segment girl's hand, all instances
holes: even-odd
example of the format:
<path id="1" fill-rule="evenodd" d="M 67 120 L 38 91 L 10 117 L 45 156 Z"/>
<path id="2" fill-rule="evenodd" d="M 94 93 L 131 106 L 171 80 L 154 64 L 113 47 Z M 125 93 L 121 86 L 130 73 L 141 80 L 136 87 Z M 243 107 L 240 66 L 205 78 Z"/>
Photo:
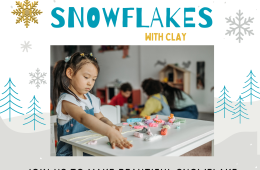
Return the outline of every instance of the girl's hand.
<path id="1" fill-rule="evenodd" d="M 121 133 L 122 131 L 122 126 L 118 126 L 114 125 L 112 127 L 117 130 Z"/>
<path id="2" fill-rule="evenodd" d="M 122 136 L 120 132 L 114 129 L 112 129 L 112 131 L 107 135 L 111 144 L 111 147 L 114 149 L 116 146 L 120 148 L 121 149 L 127 148 L 130 149 L 133 145 L 129 142 L 128 142 L 126 138 Z"/>

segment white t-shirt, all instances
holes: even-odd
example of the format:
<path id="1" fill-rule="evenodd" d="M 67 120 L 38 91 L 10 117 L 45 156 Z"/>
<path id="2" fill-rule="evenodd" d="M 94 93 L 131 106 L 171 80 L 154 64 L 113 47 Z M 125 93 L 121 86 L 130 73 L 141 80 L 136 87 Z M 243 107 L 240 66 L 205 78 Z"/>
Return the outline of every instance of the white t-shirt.
<path id="1" fill-rule="evenodd" d="M 66 115 L 62 113 L 61 108 L 62 110 L 62 101 L 65 100 L 74 104 L 80 107 L 84 110 L 86 110 L 94 108 L 94 113 L 99 113 L 100 111 L 100 99 L 93 95 L 94 94 L 88 93 L 92 101 L 92 105 L 87 95 L 85 94 L 86 99 L 79 98 L 80 100 L 81 101 L 77 101 L 77 100 L 73 95 L 65 93 L 60 96 L 56 109 L 57 114 L 58 122 L 60 125 L 63 125 L 70 121 L 73 118 L 69 115 Z"/>

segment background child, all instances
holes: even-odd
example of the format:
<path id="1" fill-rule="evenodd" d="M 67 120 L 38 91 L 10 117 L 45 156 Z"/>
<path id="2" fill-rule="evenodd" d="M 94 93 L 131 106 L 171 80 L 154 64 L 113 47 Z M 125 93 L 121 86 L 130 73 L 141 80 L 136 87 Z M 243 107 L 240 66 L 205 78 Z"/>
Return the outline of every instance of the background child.
<path id="1" fill-rule="evenodd" d="M 63 136 L 88 130 L 90 129 L 100 134 L 108 137 L 113 149 L 116 146 L 122 149 L 125 147 L 130 149 L 132 146 L 121 134 L 122 127 L 118 127 L 114 125 L 111 121 L 104 117 L 100 111 L 100 100 L 88 92 L 93 88 L 94 84 L 99 72 L 99 68 L 97 60 L 92 55 L 92 53 L 88 54 L 76 52 L 71 57 L 67 57 L 63 60 L 58 61 L 55 66 L 53 71 L 54 81 L 54 101 L 56 108 L 57 116 L 58 142 L 57 151 L 56 156 L 72 156 L 72 146 L 61 141 L 60 142 L 60 137 Z"/>
<path id="2" fill-rule="evenodd" d="M 180 117 L 196 119 L 198 118 L 198 111 L 195 103 L 188 94 L 187 94 L 180 90 L 180 89 L 169 86 L 167 83 L 162 83 L 163 89 L 163 93 L 167 99 L 169 105 L 172 113 L 175 115 L 173 116 Z"/>
<path id="3" fill-rule="evenodd" d="M 146 102 L 143 110 L 140 114 L 141 117 L 149 116 L 152 114 L 163 115 L 167 115 L 167 116 L 171 114 L 171 112 L 166 99 L 160 92 L 162 91 L 162 87 L 159 81 L 150 79 L 147 79 L 143 81 L 142 84 L 143 91 L 147 94 L 149 98 Z"/>
<path id="4" fill-rule="evenodd" d="M 116 106 L 117 105 L 122 106 L 127 103 L 131 103 L 131 99 L 132 87 L 129 83 L 125 83 L 120 86 L 120 91 L 117 95 L 112 98 L 109 104 L 110 105 Z"/>

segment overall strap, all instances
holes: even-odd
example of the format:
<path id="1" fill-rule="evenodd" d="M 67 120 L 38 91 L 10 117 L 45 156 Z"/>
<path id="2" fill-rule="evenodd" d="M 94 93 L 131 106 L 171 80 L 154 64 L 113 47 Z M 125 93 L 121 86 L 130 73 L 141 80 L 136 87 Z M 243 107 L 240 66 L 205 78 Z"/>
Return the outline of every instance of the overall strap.
<path id="1" fill-rule="evenodd" d="M 88 93 L 86 94 L 90 101 L 90 102 L 92 106 L 92 102 L 91 98 Z"/>
<path id="2" fill-rule="evenodd" d="M 160 101 L 163 101 L 163 98 L 161 94 L 160 95 L 161 99 L 157 98 L 159 97 L 153 96 L 152 97 Z"/>
<path id="3" fill-rule="evenodd" d="M 58 99 L 59 102 L 61 96 L 67 93 L 64 92 L 62 93 L 61 93 Z"/>
<path id="4" fill-rule="evenodd" d="M 162 94 L 160 94 L 161 100 L 162 101 L 164 102 L 164 99 Z"/>

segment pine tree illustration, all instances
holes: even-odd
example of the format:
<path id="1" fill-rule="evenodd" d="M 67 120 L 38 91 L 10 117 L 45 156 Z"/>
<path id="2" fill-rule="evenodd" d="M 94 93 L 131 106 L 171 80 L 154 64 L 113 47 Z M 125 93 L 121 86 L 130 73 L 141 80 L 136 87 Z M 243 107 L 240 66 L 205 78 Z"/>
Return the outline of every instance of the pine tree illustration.
<path id="1" fill-rule="evenodd" d="M 227 103 L 228 102 L 232 103 L 227 97 L 231 98 L 230 97 L 226 92 L 226 91 L 229 92 L 226 88 L 225 85 L 221 92 L 223 92 L 223 94 L 219 97 L 220 99 L 223 95 L 223 98 L 219 101 L 217 103 L 221 102 L 223 100 L 225 101 L 220 105 L 215 108 L 218 108 L 223 105 L 225 106 L 220 110 L 214 113 L 217 113 L 223 110 L 224 110 L 224 119 L 225 117 L 225 110 L 227 110 L 231 112 L 232 114 L 233 112 L 234 111 L 230 111 L 226 106 L 226 105 L 232 108 L 234 108 Z"/>
<path id="2" fill-rule="evenodd" d="M 9 102 L 9 107 L 5 110 L 1 112 L 0 113 L 0 114 L 8 110 L 9 110 L 9 122 L 11 122 L 11 110 L 12 110 L 19 114 L 24 115 L 24 114 L 19 112 L 15 110 L 11 107 L 11 104 L 13 104 L 18 107 L 21 108 L 23 107 L 19 106 L 12 101 L 11 98 L 12 97 L 17 100 L 20 101 L 20 100 L 13 96 L 11 92 L 12 90 L 15 94 L 19 94 L 13 90 L 12 86 L 16 87 L 12 82 L 10 77 L 8 83 L 4 86 L 5 88 L 8 84 L 9 86 L 9 88 L 4 92 L 1 94 L 6 94 L 4 93 L 9 92 L 9 94 L 5 97 L 0 100 L 1 101 L 8 97 L 9 95 L 9 101 L 4 104 L 5 105 L 0 106 L 1 107 L 2 107 L 8 104 Z"/>
<path id="3" fill-rule="evenodd" d="M 241 108 L 245 110 L 248 110 L 246 109 L 242 106 L 246 106 L 241 102 L 244 101 L 243 98 L 242 99 L 240 95 L 237 101 L 239 101 L 239 103 L 238 103 L 234 106 L 240 105 L 238 107 L 233 110 L 235 110 L 239 108 L 239 110 L 233 114 L 231 115 L 234 115 L 239 114 L 235 117 L 231 118 L 232 119 L 238 118 L 239 116 L 239 121 L 241 125 L 241 117 L 245 118 L 246 119 L 250 119 L 246 117 L 241 114 L 249 115 L 248 114 L 242 111 Z"/>
<path id="4" fill-rule="evenodd" d="M 253 74 L 252 70 L 251 70 L 247 77 L 250 76 L 250 77 L 245 83 L 249 82 L 249 84 L 242 88 L 245 88 L 249 86 L 250 84 L 250 88 L 246 91 L 240 94 L 244 94 L 249 91 L 250 91 L 250 94 L 246 95 L 248 96 L 243 97 L 243 99 L 249 97 L 250 95 L 250 103 L 252 106 L 252 96 L 256 97 L 256 98 L 260 99 L 260 98 L 256 96 L 252 93 L 253 91 L 259 94 L 260 94 L 260 93 L 253 89 L 252 87 L 254 86 L 256 88 L 260 88 L 253 83 L 253 82 L 257 83 L 259 83 L 255 81 L 252 76 L 257 77 Z"/>
<path id="5" fill-rule="evenodd" d="M 35 129 L 35 122 L 37 122 L 41 124 L 45 125 L 47 124 L 42 123 L 35 119 L 37 117 L 43 120 L 44 120 L 44 119 L 37 115 L 36 112 L 36 111 L 41 114 L 44 114 L 42 113 L 38 110 L 37 111 L 37 106 L 40 110 L 40 108 L 35 102 L 35 101 L 39 103 L 35 97 L 35 94 L 33 98 L 30 102 L 30 103 L 33 102 L 33 104 L 29 107 L 27 108 L 30 109 L 33 105 L 33 108 L 28 112 L 25 114 L 31 113 L 29 112 L 33 111 L 33 114 L 30 116 L 26 118 L 25 119 L 25 120 L 33 116 L 33 119 L 30 121 L 22 125 L 30 124 L 28 123 L 34 122 L 34 131 Z"/>

